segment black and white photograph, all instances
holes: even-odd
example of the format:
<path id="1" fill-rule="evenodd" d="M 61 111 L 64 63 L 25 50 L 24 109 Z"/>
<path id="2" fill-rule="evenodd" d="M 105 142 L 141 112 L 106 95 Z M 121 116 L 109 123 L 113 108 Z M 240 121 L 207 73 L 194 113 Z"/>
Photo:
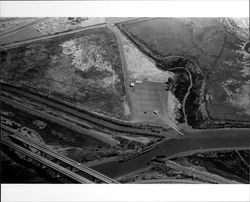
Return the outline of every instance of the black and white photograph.
<path id="1" fill-rule="evenodd" d="M 1 137 L 1 184 L 136 184 L 142 186 L 141 184 L 250 184 L 250 62 L 249 17 L 95 17 L 81 16 L 35 17 L 27 15 L 27 17 L 8 16 L 0 18 Z"/>

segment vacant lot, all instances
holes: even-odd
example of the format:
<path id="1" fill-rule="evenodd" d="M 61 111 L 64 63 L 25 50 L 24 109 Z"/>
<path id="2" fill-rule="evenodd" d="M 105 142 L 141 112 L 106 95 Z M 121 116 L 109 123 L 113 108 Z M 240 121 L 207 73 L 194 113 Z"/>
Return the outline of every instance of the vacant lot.
<path id="1" fill-rule="evenodd" d="M 247 19 L 228 19 L 206 18 L 156 18 L 137 22 L 125 24 L 122 26 L 147 47 L 157 54 L 163 57 L 172 56 L 180 56 L 194 61 L 202 71 L 206 82 L 198 92 L 203 98 L 206 104 L 201 111 L 206 109 L 213 119 L 241 120 L 250 121 L 250 91 L 249 87 L 250 71 L 250 64 L 249 66 L 250 54 L 243 50 L 244 45 L 249 41 L 249 27 Z"/>
<path id="2" fill-rule="evenodd" d="M 170 120 L 175 123 L 176 112 L 175 114 L 178 103 L 174 96 L 168 96 L 168 92 L 166 90 L 166 82 L 169 78 L 173 78 L 174 76 L 173 72 L 159 70 L 154 62 L 148 57 L 147 57 L 130 41 L 124 35 L 120 34 L 121 39 L 124 51 L 124 56 L 126 61 L 128 84 L 128 92 L 131 100 L 131 104 L 133 117 L 133 121 L 140 122 L 144 122 L 160 124 L 166 124 Z M 133 88 L 129 84 L 134 84 Z"/>
<path id="3" fill-rule="evenodd" d="M 130 114 L 124 111 L 127 107 L 126 96 L 123 81 L 123 77 L 119 52 L 118 45 L 115 37 L 107 28 L 98 28 L 79 33 L 55 38 L 21 46 L 16 48 L 1 51 L 1 79 L 5 81 L 25 86 L 29 89 L 32 88 L 38 91 L 42 91 L 57 98 L 90 110 L 96 112 L 117 118 L 128 119 Z"/>

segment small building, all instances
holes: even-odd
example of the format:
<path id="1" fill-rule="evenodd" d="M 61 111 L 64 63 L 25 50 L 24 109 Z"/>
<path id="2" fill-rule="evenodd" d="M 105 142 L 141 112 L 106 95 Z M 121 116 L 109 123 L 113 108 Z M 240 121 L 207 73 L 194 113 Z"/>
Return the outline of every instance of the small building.
<path id="1" fill-rule="evenodd" d="M 131 87 L 134 87 L 135 84 L 132 82 L 132 84 L 131 82 L 129 86 Z"/>

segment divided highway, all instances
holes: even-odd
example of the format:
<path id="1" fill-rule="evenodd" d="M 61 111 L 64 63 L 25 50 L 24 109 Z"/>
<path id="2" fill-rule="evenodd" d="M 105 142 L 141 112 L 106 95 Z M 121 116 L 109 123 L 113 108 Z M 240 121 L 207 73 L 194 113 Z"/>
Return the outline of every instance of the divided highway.
<path id="1" fill-rule="evenodd" d="M 4 138 L 1 138 L 1 143 L 8 147 L 13 149 L 49 167 L 57 172 L 67 176 L 72 179 L 80 183 L 93 183 L 97 181 L 101 183 L 118 183 L 118 182 L 92 169 L 80 164 L 73 160 L 59 154 L 51 150 L 45 146 L 31 139 L 19 134 L 15 130 L 5 126 L 1 123 L 1 131 L 3 134 Z M 65 164 L 63 167 L 61 163 Z"/>

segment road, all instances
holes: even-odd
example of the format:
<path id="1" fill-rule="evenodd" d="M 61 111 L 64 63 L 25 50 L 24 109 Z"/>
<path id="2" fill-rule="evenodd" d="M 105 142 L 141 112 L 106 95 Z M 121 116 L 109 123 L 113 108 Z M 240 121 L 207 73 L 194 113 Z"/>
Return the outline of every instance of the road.
<path id="1" fill-rule="evenodd" d="M 134 182 L 131 183 L 133 184 L 205 184 L 204 182 L 192 180 L 182 179 L 155 179 L 153 180 L 138 180 Z"/>
<path id="2" fill-rule="evenodd" d="M 0 47 L 1 50 L 6 50 L 11 48 L 18 47 L 18 46 L 34 42 L 36 42 L 53 38 L 61 36 L 68 35 L 72 34 L 77 33 L 88 30 L 93 29 L 104 27 L 106 26 L 106 23 L 101 23 L 99 24 L 93 25 L 85 27 L 70 31 L 65 32 L 52 35 L 39 37 L 39 38 L 30 39 L 19 42 L 15 42 L 10 44 L 2 45 Z"/>
<path id="3" fill-rule="evenodd" d="M 249 149 L 249 139 L 250 129 L 223 129 L 219 130 L 215 129 L 216 130 L 210 130 L 204 131 L 200 130 L 196 130 L 196 133 L 184 131 L 185 136 L 167 140 L 156 149 L 130 160 L 126 162 L 111 162 L 101 165 L 93 167 L 95 169 L 111 177 L 115 177 L 137 170 L 146 166 L 149 160 L 158 155 L 165 155 L 169 158 L 180 157 L 178 156 L 188 155 L 193 152 L 200 152 L 222 150 L 230 150 Z M 16 88 L 3 86 L 3 89 L 12 92 L 18 93 L 18 94 L 38 102 L 40 102 L 73 115 L 89 121 L 94 124 L 103 126 L 115 131 L 124 132 L 136 133 L 139 135 L 156 134 L 144 129 L 139 128 L 135 128 L 135 125 L 130 123 L 112 120 L 105 117 L 101 116 L 82 110 L 76 108 L 57 101 L 48 99 L 41 96 L 26 92 Z M 42 37 L 38 39 L 29 40 L 3 47 L 8 48 L 35 41 L 47 39 L 61 35 L 70 34 L 82 31 L 84 30 L 73 30 L 75 31 L 60 34 L 53 36 Z M 101 27 L 106 25 L 98 25 Z M 90 26 L 96 28 L 97 26 Z"/>
<path id="4" fill-rule="evenodd" d="M 205 181 L 207 181 L 218 184 L 238 184 L 238 182 L 224 178 L 215 174 L 209 173 L 205 171 L 200 171 L 194 168 L 190 167 L 185 167 L 175 162 L 169 160 L 164 164 L 168 167 L 174 169 L 178 171 L 183 171 L 183 172 L 188 174 L 188 175 L 192 174 L 193 177 L 198 177 L 196 178 L 202 179 Z"/>
<path id="5" fill-rule="evenodd" d="M 143 127 L 137 124 L 120 120 L 116 120 L 84 110 L 85 109 L 80 109 L 72 105 L 67 104 L 55 99 L 52 100 L 39 95 L 36 95 L 27 91 L 22 90 L 21 88 L 17 88 L 13 86 L 10 87 L 10 85 L 6 86 L 2 83 L 2 91 L 5 91 L 13 93 L 17 93 L 19 96 L 28 98 L 34 100 L 35 102 L 42 103 L 50 107 L 58 109 L 62 111 L 70 114 L 73 116 L 81 118 L 90 122 L 95 125 L 99 125 L 103 127 L 108 128 L 114 131 L 122 132 L 127 133 L 131 133 L 139 135 L 165 136 L 164 135 L 168 136 L 167 132 L 161 131 L 160 133 L 149 131 L 151 130 L 142 129 Z M 154 124 L 153 126 L 149 126 L 154 129 Z"/>
<path id="6" fill-rule="evenodd" d="M 24 143 L 30 147 L 35 148 L 36 153 L 32 152 L 35 150 L 28 151 L 26 151 L 18 145 L 7 140 L 5 139 L 7 138 L 2 138 L 2 140 L 4 144 L 17 150 L 28 155 L 30 157 L 38 161 L 43 163 L 52 168 L 59 171 L 68 176 L 72 174 L 73 175 L 72 177 L 76 180 L 80 179 L 79 183 L 80 182 L 87 183 L 93 183 L 90 181 L 85 178 L 79 178 L 77 174 L 64 168 L 56 163 L 54 163 L 44 158 L 44 156 L 48 157 L 52 157 L 52 158 L 57 160 L 53 162 L 57 162 L 60 161 L 67 165 L 66 167 L 70 166 L 72 168 L 71 170 L 75 169 L 84 173 L 105 183 L 119 183 L 114 180 L 96 171 L 81 164 L 80 164 L 73 160 L 59 154 L 51 150 L 44 145 L 42 145 L 39 143 L 31 139 L 17 133 L 17 131 L 1 124 L 1 129 L 5 136 L 6 137 L 7 135 L 11 139 L 15 138 L 14 139 L 23 143 Z M 40 155 L 36 154 L 40 152 Z"/>
<path id="7" fill-rule="evenodd" d="M 107 23 L 108 28 L 116 35 L 117 40 L 119 48 L 120 57 L 122 62 L 122 68 L 124 80 L 124 84 L 128 102 L 131 112 L 131 116 L 133 121 L 133 115 L 134 113 L 130 97 L 129 92 L 129 84 L 128 73 L 127 62 L 125 58 L 124 49 L 122 43 L 122 41 L 120 37 L 120 32 L 117 27 L 114 26 L 114 24 Z"/>
<path id="8" fill-rule="evenodd" d="M 113 139 L 108 135 L 106 135 L 102 133 L 97 133 L 93 130 L 89 130 L 87 129 L 83 126 L 66 121 L 61 118 L 45 113 L 25 105 L 23 103 L 12 100 L 3 96 L 2 95 L 1 101 L 14 107 L 24 111 L 30 114 L 40 117 L 68 128 L 75 131 L 79 133 L 82 133 L 88 136 L 99 140 L 113 146 L 117 146 L 119 142 Z"/>
<path id="9" fill-rule="evenodd" d="M 172 158 L 190 155 L 194 153 L 201 152 L 211 151 L 226 150 L 230 150 L 249 149 L 250 145 L 249 137 L 250 129 L 222 129 L 218 130 L 217 129 L 213 130 L 194 130 L 195 132 L 182 131 L 186 136 L 178 136 L 178 138 L 171 139 L 167 140 L 160 144 L 158 148 L 147 153 L 140 155 L 135 158 L 125 162 L 110 162 L 100 165 L 91 167 L 97 170 L 102 173 L 112 178 L 120 176 L 140 169 L 145 167 L 150 160 L 154 157 L 160 155 L 165 155 L 169 158 Z M 114 131 L 119 126 L 112 124 Z M 176 137 L 173 133 L 173 135 L 170 134 L 169 136 Z M 130 126 L 125 126 L 124 130 L 129 127 Z M 98 118 L 96 118 L 96 123 L 98 122 Z M 134 128 L 130 128 L 132 132 Z M 82 115 L 84 118 L 84 113 Z"/>

